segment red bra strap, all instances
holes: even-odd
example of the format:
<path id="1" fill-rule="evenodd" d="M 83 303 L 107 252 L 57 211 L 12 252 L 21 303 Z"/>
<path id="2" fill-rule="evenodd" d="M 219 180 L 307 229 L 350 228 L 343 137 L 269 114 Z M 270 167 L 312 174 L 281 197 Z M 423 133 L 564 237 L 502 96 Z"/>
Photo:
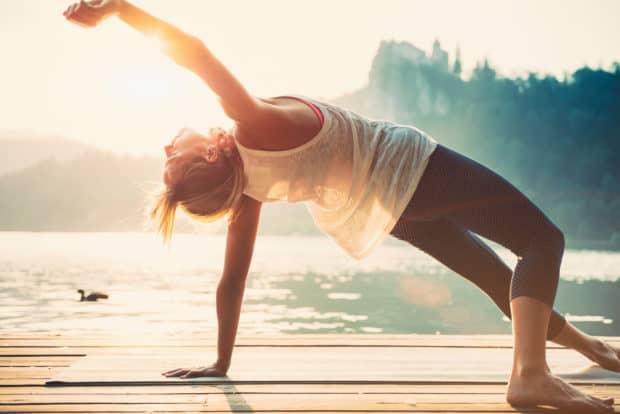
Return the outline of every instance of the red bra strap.
<path id="1" fill-rule="evenodd" d="M 304 103 L 310 107 L 314 111 L 318 118 L 320 122 L 321 126 L 323 126 L 324 122 L 324 116 L 320 109 L 314 104 L 306 99 L 294 96 L 289 96 L 286 95 L 282 96 L 278 96 L 274 98 L 289 98 L 297 100 Z"/>

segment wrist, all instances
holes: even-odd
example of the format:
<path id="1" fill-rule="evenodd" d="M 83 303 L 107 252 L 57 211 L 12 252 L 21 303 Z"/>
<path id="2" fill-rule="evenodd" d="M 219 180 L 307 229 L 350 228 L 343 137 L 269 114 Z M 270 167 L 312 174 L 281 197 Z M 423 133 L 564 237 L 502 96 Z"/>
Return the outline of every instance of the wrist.
<path id="1" fill-rule="evenodd" d="M 129 3 L 125 0 L 117 0 L 116 5 L 114 12 L 114 16 L 115 15 L 119 17 L 127 13 L 125 13 L 125 12 L 129 6 Z"/>
<path id="2" fill-rule="evenodd" d="M 218 360 L 214 363 L 215 367 L 225 372 L 229 369 L 230 365 L 230 359 L 226 359 L 218 358 Z"/>

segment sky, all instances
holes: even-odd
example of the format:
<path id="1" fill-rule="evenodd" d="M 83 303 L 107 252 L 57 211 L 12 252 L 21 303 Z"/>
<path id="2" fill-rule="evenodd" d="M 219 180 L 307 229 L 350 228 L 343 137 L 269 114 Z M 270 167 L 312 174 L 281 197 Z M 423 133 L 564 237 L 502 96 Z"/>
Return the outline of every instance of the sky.
<path id="1" fill-rule="evenodd" d="M 502 76 L 514 77 L 531 71 L 559 76 L 585 65 L 609 69 L 614 61 L 620 62 L 620 0 L 561 1 L 549 0 L 471 0 L 465 1 L 427 0 L 316 0 L 308 1 L 286 0 L 138 0 L 133 3 L 201 38 L 211 50 L 242 82 L 253 95 L 274 96 L 292 93 L 327 99 L 361 88 L 366 84 L 371 63 L 381 40 L 407 41 L 430 54 L 434 40 L 438 39 L 453 61 L 455 48 L 460 46 L 465 78 L 477 62 L 486 57 Z M 162 148 L 182 126 L 205 130 L 214 125 L 230 125 L 210 90 L 194 75 L 168 61 L 152 39 L 146 38 L 114 18 L 93 29 L 84 29 L 66 21 L 61 13 L 72 2 L 56 0 L 0 1 L 0 50 L 3 56 L 0 66 L 0 133 L 4 136 L 16 131 L 67 137 L 120 153 L 164 155 Z"/>

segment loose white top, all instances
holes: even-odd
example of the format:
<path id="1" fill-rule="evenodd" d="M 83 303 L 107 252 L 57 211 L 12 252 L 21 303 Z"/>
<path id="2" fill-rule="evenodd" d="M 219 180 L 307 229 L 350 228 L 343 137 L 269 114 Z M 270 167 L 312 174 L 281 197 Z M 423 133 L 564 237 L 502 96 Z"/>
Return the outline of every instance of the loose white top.
<path id="1" fill-rule="evenodd" d="M 318 134 L 302 145 L 292 149 L 277 151 L 269 151 L 250 149 L 239 143 L 233 129 L 233 135 L 243 162 L 246 181 L 244 194 L 263 202 L 283 201 L 292 202 L 304 202 L 317 226 L 336 241 L 348 254 L 357 259 L 368 256 L 393 228 L 413 195 L 431 155 L 438 144 L 433 138 L 413 126 L 399 125 L 388 121 L 368 119 L 354 112 L 336 106 L 300 96 L 316 105 L 324 116 L 324 123 Z"/>

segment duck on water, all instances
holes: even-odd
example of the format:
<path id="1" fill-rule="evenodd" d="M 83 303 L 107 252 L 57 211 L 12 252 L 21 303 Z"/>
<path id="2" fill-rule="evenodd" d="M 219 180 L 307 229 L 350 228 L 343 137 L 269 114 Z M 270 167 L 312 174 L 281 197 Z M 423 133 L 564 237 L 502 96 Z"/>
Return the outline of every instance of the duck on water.
<path id="1" fill-rule="evenodd" d="M 85 301 L 96 301 L 99 299 L 108 299 L 109 296 L 107 294 L 99 292 L 93 292 L 86 296 L 84 290 L 78 288 L 77 292 L 81 294 L 80 302 Z"/>

